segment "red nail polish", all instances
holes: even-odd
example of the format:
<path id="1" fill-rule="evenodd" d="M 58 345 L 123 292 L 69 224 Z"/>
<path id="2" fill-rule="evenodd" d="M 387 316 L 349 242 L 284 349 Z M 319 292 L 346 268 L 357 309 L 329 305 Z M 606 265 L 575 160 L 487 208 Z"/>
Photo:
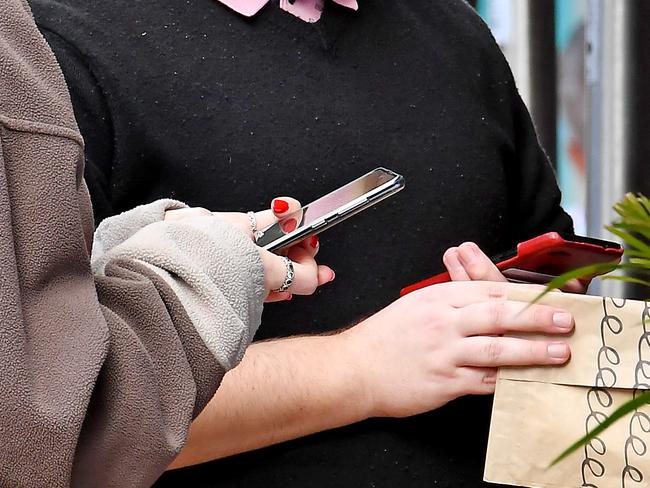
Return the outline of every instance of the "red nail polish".
<path id="1" fill-rule="evenodd" d="M 317 236 L 315 235 L 310 238 L 310 246 L 315 249 L 316 248 L 317 248 L 319 244 L 319 240 Z"/>
<path id="2" fill-rule="evenodd" d="M 290 218 L 281 224 L 282 229 L 285 233 L 289 233 L 295 230 L 297 226 L 297 222 L 296 219 Z"/>
<path id="3" fill-rule="evenodd" d="M 275 199 L 272 204 L 273 210 L 276 213 L 282 213 L 286 212 L 289 208 L 289 203 L 281 199 Z"/>

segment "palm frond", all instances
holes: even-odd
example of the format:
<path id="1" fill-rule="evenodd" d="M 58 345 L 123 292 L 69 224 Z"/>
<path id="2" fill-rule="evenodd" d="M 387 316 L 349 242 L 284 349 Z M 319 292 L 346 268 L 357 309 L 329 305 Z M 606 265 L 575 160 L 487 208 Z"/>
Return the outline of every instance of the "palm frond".
<path id="1" fill-rule="evenodd" d="M 631 258 L 629 259 L 629 263 L 633 268 L 637 268 L 640 270 L 638 271 L 643 271 L 647 269 L 650 269 L 650 258 L 646 257 L 636 257 L 635 258 Z"/>
<path id="2" fill-rule="evenodd" d="M 605 226 L 608 231 L 622 239 L 624 243 L 636 250 L 643 252 L 646 256 L 650 256 L 650 245 L 637 237 L 636 237 L 628 232 L 619 229 L 613 226 Z"/>
<path id="3" fill-rule="evenodd" d="M 638 234 L 642 236 L 646 239 L 650 239 L 650 221 L 645 222 L 638 220 L 629 220 L 624 223 L 615 223 L 611 225 L 611 227 L 625 231 L 629 233 L 634 233 Z"/>
<path id="4" fill-rule="evenodd" d="M 636 217 L 643 219 L 650 217 L 650 199 L 640 194 L 627 193 L 622 200 L 616 203 L 613 208 L 614 208 L 615 212 L 619 214 L 623 220 Z"/>

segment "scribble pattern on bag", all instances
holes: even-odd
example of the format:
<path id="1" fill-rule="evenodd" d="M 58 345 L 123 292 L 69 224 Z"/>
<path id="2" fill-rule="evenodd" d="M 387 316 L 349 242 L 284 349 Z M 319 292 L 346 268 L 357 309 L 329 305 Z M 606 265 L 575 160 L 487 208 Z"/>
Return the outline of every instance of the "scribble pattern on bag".
<path id="1" fill-rule="evenodd" d="M 600 325 L 601 348 L 598 350 L 596 363 L 598 370 L 594 381 L 595 386 L 588 390 L 587 401 L 589 412 L 585 424 L 585 434 L 592 430 L 605 420 L 610 413 L 613 403 L 613 399 L 608 389 L 616 386 L 617 378 L 615 367 L 620 365 L 620 356 L 616 349 L 607 344 L 609 334 L 620 334 L 623 330 L 623 322 L 608 310 L 608 302 L 610 302 L 610 308 L 619 309 L 625 305 L 625 299 L 619 304 L 614 300 L 603 298 L 602 305 L 604 313 Z M 589 481 L 590 477 L 602 478 L 605 473 L 605 465 L 598 458 L 606 454 L 607 446 L 601 437 L 596 437 L 584 446 L 584 459 L 582 465 L 582 487 L 599 488 L 595 482 Z"/>
<path id="2" fill-rule="evenodd" d="M 644 482 L 644 474 L 639 464 L 632 464 L 645 461 L 647 469 L 648 459 L 643 459 L 647 452 L 647 446 L 644 434 L 650 433 L 650 415 L 636 408 L 629 421 L 629 434 L 625 444 L 625 464 L 621 476 L 621 486 L 625 488 L 630 485 L 629 481 L 633 482 L 632 485 Z M 634 371 L 635 381 L 633 395 L 636 399 L 638 394 L 650 388 L 650 303 L 646 301 L 642 314 L 642 333 L 638 343 L 638 361 Z"/>
<path id="3" fill-rule="evenodd" d="M 650 389 L 650 302 L 575 295 L 564 293 L 550 293 L 541 302 L 571 311 L 576 320 L 576 330 L 567 338 L 572 350 L 571 361 L 564 367 L 504 368 L 498 374 L 484 476 L 487 481 L 523 486 L 557 488 L 650 488 L 650 405 L 645 404 L 613 424 L 583 447 L 552 467 L 551 462 L 565 449 L 599 425 L 624 403 Z M 508 298 L 530 302 L 536 297 L 535 292 L 522 292 Z"/>

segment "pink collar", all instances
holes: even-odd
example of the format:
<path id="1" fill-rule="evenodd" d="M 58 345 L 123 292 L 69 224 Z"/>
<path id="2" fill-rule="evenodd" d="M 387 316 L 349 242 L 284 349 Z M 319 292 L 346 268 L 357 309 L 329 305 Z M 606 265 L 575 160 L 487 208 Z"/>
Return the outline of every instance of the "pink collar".
<path id="1" fill-rule="evenodd" d="M 289 0 L 280 0 L 280 8 L 281 8 L 307 22 L 316 22 L 320 19 L 323 8 L 323 0 L 295 0 L 293 4 L 289 3 Z M 249 17 L 253 16 L 259 12 L 270 0 L 219 0 L 219 1 L 242 15 Z M 356 10 L 358 9 L 357 0 L 332 0 L 338 4 Z"/>

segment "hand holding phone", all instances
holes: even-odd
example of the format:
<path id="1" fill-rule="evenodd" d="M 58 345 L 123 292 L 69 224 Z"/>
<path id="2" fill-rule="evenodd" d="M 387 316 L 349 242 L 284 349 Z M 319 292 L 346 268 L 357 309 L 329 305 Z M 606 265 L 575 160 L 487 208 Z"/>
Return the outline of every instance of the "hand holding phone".
<path id="1" fill-rule="evenodd" d="M 387 169 L 380 167 L 324 196 L 304 206 L 299 210 L 284 217 L 268 227 L 261 230 L 261 235 L 256 242 L 259 246 L 271 251 L 277 251 L 288 247 L 304 239 L 317 234 L 337 224 L 400 191 L 404 186 L 404 180 L 402 176 Z"/>
<path id="2" fill-rule="evenodd" d="M 509 281 L 531 283 L 546 284 L 557 276 L 572 270 L 591 264 L 610 263 L 614 264 L 619 263 L 624 250 L 617 243 L 580 236 L 571 236 L 561 235 L 556 232 L 550 232 L 519 244 L 517 248 L 492 258 L 496 266 Z M 401 296 L 421 288 L 435 284 L 450 281 L 449 273 L 442 273 L 401 289 Z M 586 281 L 592 279 L 595 275 L 583 277 Z"/>

